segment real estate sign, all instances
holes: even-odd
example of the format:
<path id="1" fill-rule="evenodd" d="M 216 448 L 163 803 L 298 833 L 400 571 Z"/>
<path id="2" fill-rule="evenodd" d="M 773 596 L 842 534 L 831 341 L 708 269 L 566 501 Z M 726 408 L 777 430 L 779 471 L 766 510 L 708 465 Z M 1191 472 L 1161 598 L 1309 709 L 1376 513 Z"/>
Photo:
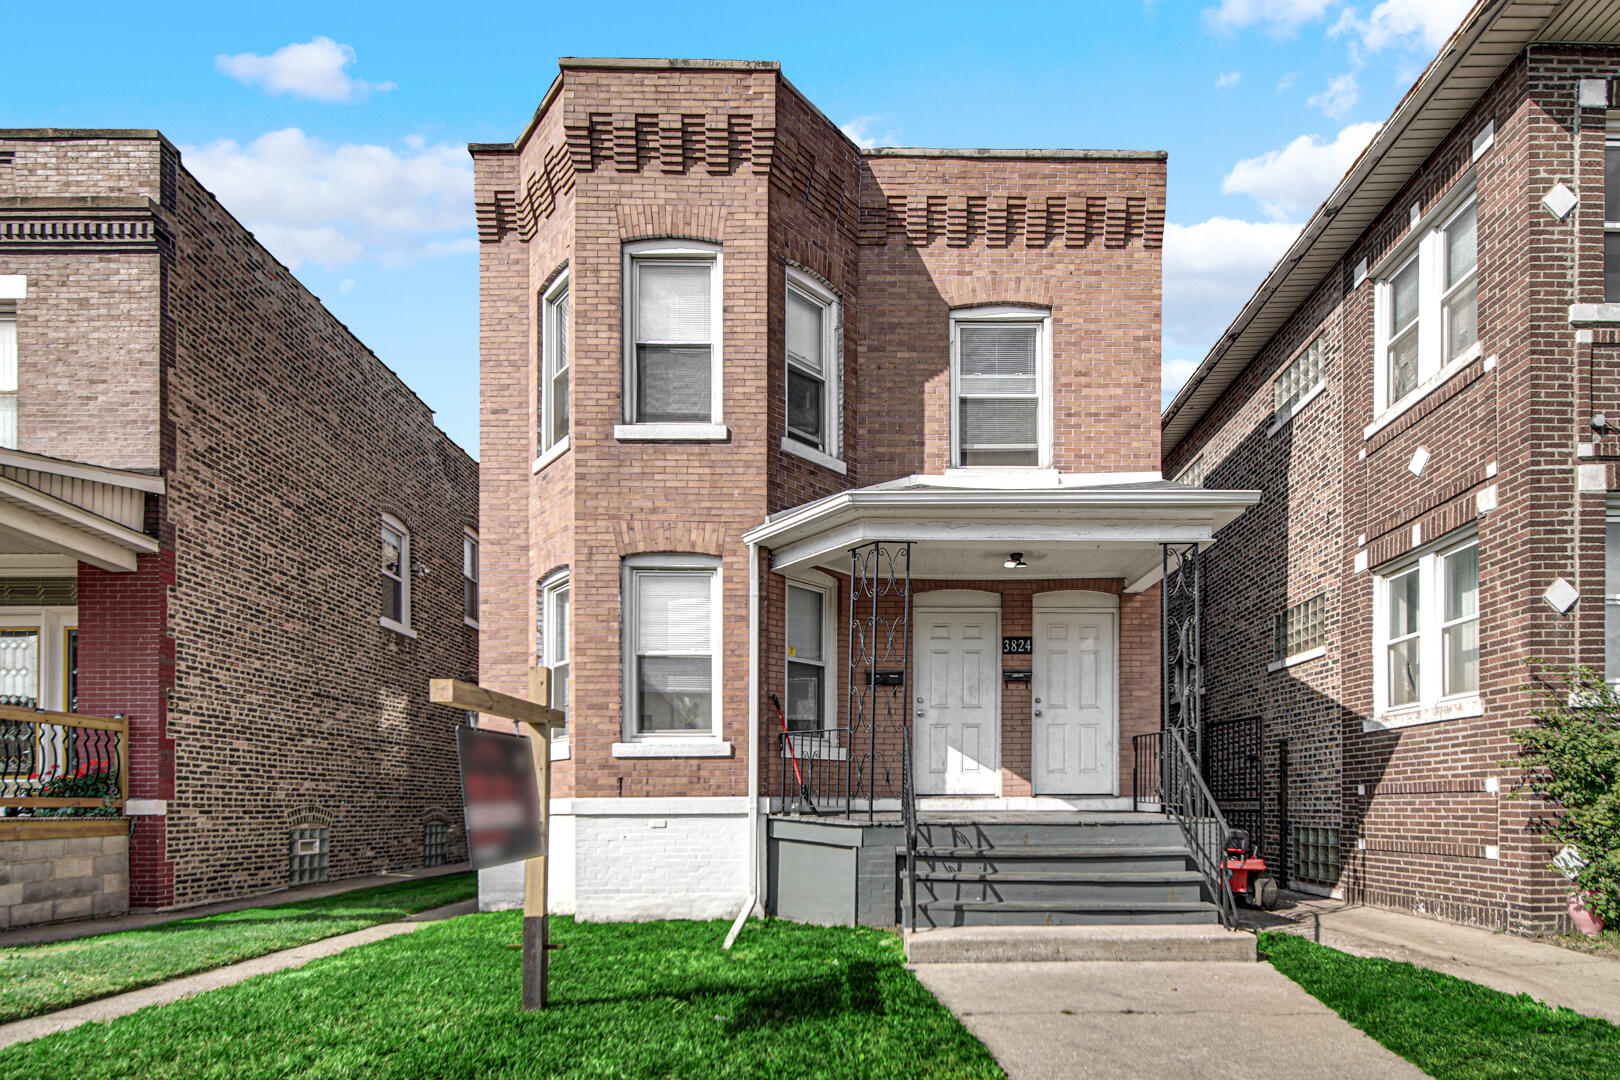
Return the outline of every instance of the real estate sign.
<path id="1" fill-rule="evenodd" d="M 541 823 L 536 774 L 528 738 L 465 726 L 457 728 L 457 741 L 464 796 L 464 815 L 470 860 L 476 870 L 547 854 Z"/>

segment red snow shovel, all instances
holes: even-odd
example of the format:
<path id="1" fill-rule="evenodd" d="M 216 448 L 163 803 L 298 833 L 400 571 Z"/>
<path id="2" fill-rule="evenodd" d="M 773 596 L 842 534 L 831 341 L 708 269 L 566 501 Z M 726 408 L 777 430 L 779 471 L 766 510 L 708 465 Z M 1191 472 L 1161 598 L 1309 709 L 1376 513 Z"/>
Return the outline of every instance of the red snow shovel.
<path id="1" fill-rule="evenodd" d="M 785 719 L 785 715 L 777 695 L 773 693 L 769 696 L 778 714 L 785 742 L 799 787 L 801 807 L 807 809 L 813 815 L 820 816 L 804 780 Z"/>

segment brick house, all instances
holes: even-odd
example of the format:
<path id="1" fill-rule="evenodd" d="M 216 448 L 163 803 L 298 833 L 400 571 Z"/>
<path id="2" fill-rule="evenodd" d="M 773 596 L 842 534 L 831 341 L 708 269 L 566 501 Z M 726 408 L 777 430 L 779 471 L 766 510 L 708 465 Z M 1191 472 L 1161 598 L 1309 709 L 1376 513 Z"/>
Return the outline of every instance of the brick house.
<path id="1" fill-rule="evenodd" d="M 461 714 L 426 705 L 427 678 L 476 671 L 476 463 L 434 426 L 431 411 L 245 230 L 185 168 L 177 149 L 156 131 L 0 130 L 0 676 L 6 704 L 129 719 L 128 903 L 160 908 L 465 857 L 451 733 Z M 64 895 L 9 908 L 12 923 L 90 913 L 91 896 Z M 7 767 L 47 768 L 44 756 L 8 726 Z M 0 841 L 22 841 L 32 823 L 15 816 L 0 819 Z M 7 796 L 26 795 L 19 774 L 7 772 Z"/>
<path id="2" fill-rule="evenodd" d="M 1299 887 L 1432 916 L 1525 932 L 1557 925 L 1565 882 L 1550 870 L 1533 800 L 1508 798 L 1515 783 L 1509 730 L 1528 722 L 1531 659 L 1620 673 L 1613 642 L 1620 447 L 1602 418 L 1620 414 L 1616 368 L 1620 335 L 1620 251 L 1604 220 L 1620 219 L 1613 171 L 1620 168 L 1615 81 L 1620 75 L 1620 16 L 1601 2 L 1477 4 L 1163 414 L 1165 475 L 1265 492 L 1257 507 L 1223 533 L 1205 558 L 1207 717 L 1223 723 L 1256 716 L 1264 723 L 1265 853 Z"/>
<path id="3" fill-rule="evenodd" d="M 472 145 L 481 254 L 483 683 L 521 695 L 531 664 L 549 667 L 570 727 L 554 744 L 552 908 L 590 918 L 731 916 L 750 895 L 782 915 L 893 924 L 897 915 L 894 820 L 908 810 L 974 828 L 1015 813 L 1017 828 L 1129 818 L 1132 738 L 1161 726 L 1159 581 L 1167 543 L 1198 545 L 1257 496 L 1163 483 L 1156 430 L 1165 155 L 1156 151 L 859 149 L 767 62 L 563 59 L 560 74 L 515 143 Z M 517 868 L 484 872 L 485 906 L 516 901 Z M 1208 914 L 1180 877 L 1181 915 Z M 935 892 L 931 919 L 968 910 Z M 810 820 L 800 789 L 837 820 Z M 1076 918 L 1107 914 L 1083 903 L 1062 908 Z"/>

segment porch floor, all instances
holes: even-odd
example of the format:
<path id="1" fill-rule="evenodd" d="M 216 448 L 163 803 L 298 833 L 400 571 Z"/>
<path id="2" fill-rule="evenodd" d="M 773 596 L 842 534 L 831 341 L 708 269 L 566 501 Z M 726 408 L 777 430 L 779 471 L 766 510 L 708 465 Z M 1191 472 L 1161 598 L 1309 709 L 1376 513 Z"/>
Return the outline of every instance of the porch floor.
<path id="1" fill-rule="evenodd" d="M 924 824 L 1047 825 L 1158 824 L 1171 820 L 1161 813 L 1153 811 L 1062 811 L 922 810 L 918 814 L 918 822 Z M 869 814 L 865 811 L 853 811 L 849 814 L 825 810 L 818 814 L 772 811 L 767 817 L 791 821 L 812 822 L 834 826 L 868 827 L 874 825 L 899 825 L 904 822 L 899 811 L 881 811 Z"/>

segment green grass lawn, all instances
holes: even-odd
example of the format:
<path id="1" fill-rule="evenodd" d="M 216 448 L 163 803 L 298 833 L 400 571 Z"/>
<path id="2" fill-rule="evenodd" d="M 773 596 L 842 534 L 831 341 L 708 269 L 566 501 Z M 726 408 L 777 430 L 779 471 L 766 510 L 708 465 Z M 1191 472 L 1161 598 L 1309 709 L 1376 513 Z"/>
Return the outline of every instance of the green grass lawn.
<path id="1" fill-rule="evenodd" d="M 863 1077 L 1002 1078 L 1002 1072 L 982 1046 L 905 970 L 898 936 L 873 929 L 814 927 L 777 921 L 748 923 L 731 952 L 721 951 L 726 923 L 594 924 L 552 919 L 551 1007 L 526 1014 L 520 1005 L 520 915 L 505 912 L 465 916 L 196 997 L 0 1050 L 0 1080 L 72 1075 L 83 1064 L 98 1080 L 192 1078 L 529 1078 L 839 1078 Z"/>
<path id="2" fill-rule="evenodd" d="M 1524 1080 L 1611 1080 L 1620 1076 L 1620 1027 L 1561 1008 L 1554 1010 L 1524 994 L 1511 995 L 1407 963 L 1352 956 L 1288 934 L 1269 932 L 1259 935 L 1261 956 L 1353 1025 L 1438 1080 L 1490 1080 L 1509 1077 Z"/>
<path id="3" fill-rule="evenodd" d="M 460 873 L 347 892 L 305 901 L 247 909 L 134 930 L 48 944 L 0 949 L 0 1022 L 24 1018 L 374 925 L 476 896 L 476 874 Z"/>

